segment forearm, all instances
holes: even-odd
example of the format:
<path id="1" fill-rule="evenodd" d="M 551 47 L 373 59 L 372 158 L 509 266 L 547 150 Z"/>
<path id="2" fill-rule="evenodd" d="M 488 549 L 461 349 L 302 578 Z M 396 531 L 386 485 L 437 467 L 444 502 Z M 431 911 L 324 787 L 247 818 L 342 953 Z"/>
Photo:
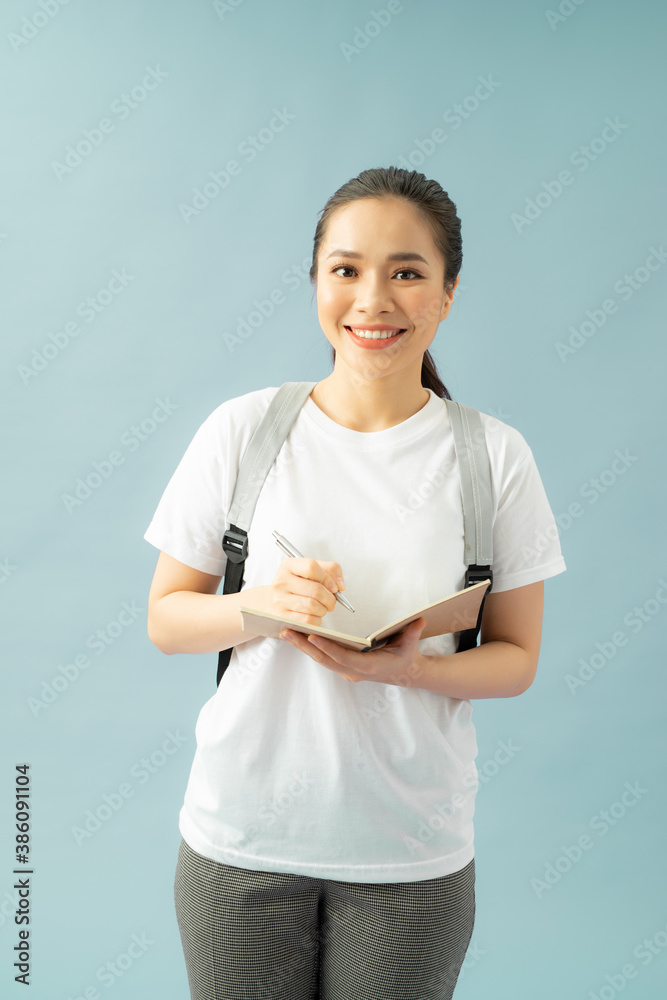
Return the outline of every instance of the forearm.
<path id="1" fill-rule="evenodd" d="M 212 653 L 238 645 L 254 637 L 251 633 L 243 631 L 239 605 L 256 606 L 261 592 L 268 591 L 270 587 L 247 588 L 235 594 L 221 595 L 206 594 L 190 591 L 176 591 L 163 597 L 155 603 L 149 615 L 148 634 L 151 641 L 163 652 L 169 655 L 177 653 Z"/>
<path id="2" fill-rule="evenodd" d="M 457 699 L 492 698 L 512 697 L 522 693 L 532 683 L 536 667 L 526 650 L 512 643 L 494 640 L 458 653 L 434 655 L 418 654 L 408 686 L 420 688 Z"/>

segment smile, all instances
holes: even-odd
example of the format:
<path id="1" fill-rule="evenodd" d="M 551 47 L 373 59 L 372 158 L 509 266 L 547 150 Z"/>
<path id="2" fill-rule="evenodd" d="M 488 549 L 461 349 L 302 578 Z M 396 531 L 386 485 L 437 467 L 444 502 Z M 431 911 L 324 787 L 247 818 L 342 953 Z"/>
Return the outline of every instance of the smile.
<path id="1" fill-rule="evenodd" d="M 360 329 L 354 332 L 350 327 L 346 326 L 345 328 L 354 343 L 368 349 L 381 349 L 397 341 L 402 334 L 407 331 L 403 330 L 393 333 L 389 330 L 366 330 Z"/>

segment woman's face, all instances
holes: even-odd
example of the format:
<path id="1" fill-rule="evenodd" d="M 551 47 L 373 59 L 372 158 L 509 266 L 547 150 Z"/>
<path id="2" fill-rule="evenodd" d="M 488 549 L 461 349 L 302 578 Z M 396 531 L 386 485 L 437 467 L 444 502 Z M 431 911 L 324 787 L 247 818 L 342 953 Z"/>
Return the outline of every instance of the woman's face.
<path id="1" fill-rule="evenodd" d="M 388 197 L 356 200 L 338 209 L 330 219 L 318 256 L 317 291 L 318 316 L 323 331 L 336 351 L 336 365 L 342 362 L 357 373 L 370 378 L 401 372 L 414 367 L 419 377 L 424 352 L 428 349 L 440 323 L 449 312 L 454 295 L 444 291 L 444 261 L 433 240 L 429 226 L 415 208 L 404 199 Z M 360 339 L 349 332 L 349 328 L 366 331 L 383 327 L 404 330 L 400 335 L 378 340 Z"/>

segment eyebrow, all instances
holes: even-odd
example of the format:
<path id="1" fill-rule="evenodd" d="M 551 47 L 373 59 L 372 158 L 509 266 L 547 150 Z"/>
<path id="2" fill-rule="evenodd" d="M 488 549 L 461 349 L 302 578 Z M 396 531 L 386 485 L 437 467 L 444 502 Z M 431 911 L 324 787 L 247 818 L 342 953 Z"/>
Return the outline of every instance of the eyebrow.
<path id="1" fill-rule="evenodd" d="M 418 260 L 428 265 L 429 262 L 422 256 L 415 252 L 400 252 L 386 256 L 387 261 L 409 261 Z M 338 256 L 359 259 L 363 258 L 362 254 L 348 250 L 342 249 L 336 249 L 327 255 L 327 259 Z"/>

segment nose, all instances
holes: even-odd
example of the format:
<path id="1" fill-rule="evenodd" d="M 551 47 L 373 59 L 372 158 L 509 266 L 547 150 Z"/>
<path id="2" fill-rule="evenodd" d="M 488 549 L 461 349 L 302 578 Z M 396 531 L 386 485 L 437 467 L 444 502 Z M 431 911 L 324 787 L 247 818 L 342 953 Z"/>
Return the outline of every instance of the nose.
<path id="1" fill-rule="evenodd" d="M 356 286 L 356 298 L 355 305 L 358 310 L 372 316 L 384 312 L 393 312 L 395 307 L 390 283 L 380 276 L 369 272 L 364 277 Z"/>

